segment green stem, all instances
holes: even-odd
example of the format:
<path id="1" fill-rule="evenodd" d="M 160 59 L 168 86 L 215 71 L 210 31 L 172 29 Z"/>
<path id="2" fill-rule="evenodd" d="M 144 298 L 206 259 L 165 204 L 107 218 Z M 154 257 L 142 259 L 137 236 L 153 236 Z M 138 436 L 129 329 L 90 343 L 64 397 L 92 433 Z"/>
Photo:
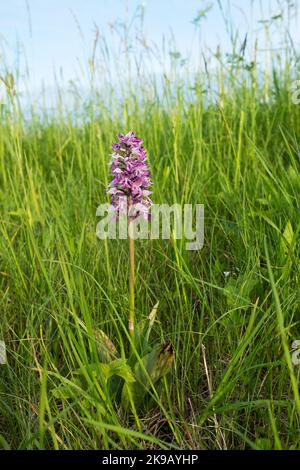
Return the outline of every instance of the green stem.
<path id="1" fill-rule="evenodd" d="M 130 270 L 129 271 L 129 323 L 128 321 L 129 333 L 134 340 L 135 318 L 135 309 L 134 286 L 135 279 L 134 258 L 134 238 L 131 237 L 130 230 L 131 225 L 133 222 L 133 217 L 128 217 L 128 228 L 129 250 L 129 266 Z M 129 205 L 129 210 L 132 203 L 130 200 Z"/>

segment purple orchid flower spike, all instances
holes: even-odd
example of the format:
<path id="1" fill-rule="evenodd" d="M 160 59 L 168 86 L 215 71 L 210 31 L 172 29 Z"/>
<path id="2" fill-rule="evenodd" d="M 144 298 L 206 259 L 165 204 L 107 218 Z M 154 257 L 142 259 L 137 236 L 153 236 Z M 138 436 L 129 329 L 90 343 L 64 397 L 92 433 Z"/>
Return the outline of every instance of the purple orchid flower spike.
<path id="1" fill-rule="evenodd" d="M 111 202 L 116 212 L 117 216 L 125 210 L 124 199 L 129 201 L 130 205 L 135 207 L 135 217 L 142 216 L 146 219 L 150 219 L 150 209 L 153 203 L 150 197 L 151 191 L 149 190 L 151 183 L 149 167 L 147 161 L 147 153 L 145 149 L 142 145 L 142 139 L 138 138 L 132 130 L 125 135 L 120 133 L 118 136 L 119 142 L 113 143 L 112 147 L 113 151 L 111 163 L 112 175 L 112 180 L 108 188 L 108 192 L 111 196 Z"/>

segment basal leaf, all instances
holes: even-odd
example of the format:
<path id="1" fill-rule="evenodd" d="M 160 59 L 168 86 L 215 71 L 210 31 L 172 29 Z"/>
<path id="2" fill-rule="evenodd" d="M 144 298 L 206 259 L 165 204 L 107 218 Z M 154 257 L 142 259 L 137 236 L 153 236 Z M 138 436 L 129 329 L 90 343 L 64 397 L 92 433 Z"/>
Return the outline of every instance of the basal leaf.
<path id="1" fill-rule="evenodd" d="M 102 363 L 108 363 L 118 357 L 118 353 L 116 348 L 112 341 L 110 339 L 101 329 L 95 327 L 94 331 L 97 342 L 97 349 Z"/>
<path id="2" fill-rule="evenodd" d="M 136 363 L 134 370 L 135 382 L 131 383 L 130 386 L 123 387 L 122 396 L 122 404 L 124 408 L 128 408 L 132 400 L 133 400 L 136 407 L 139 407 L 142 403 L 145 397 L 150 390 L 152 385 L 157 385 L 161 378 L 167 374 L 171 369 L 174 359 L 174 352 L 171 343 L 167 342 L 162 345 L 155 346 L 153 350 Z"/>
<path id="3" fill-rule="evenodd" d="M 141 320 L 138 324 L 136 330 L 136 343 L 138 354 L 142 355 L 146 354 L 148 350 L 148 343 L 150 334 L 155 321 L 158 308 L 160 302 L 157 302 L 150 313 L 148 317 Z"/>
<path id="4" fill-rule="evenodd" d="M 285 255 L 287 255 L 293 242 L 294 236 L 294 231 L 292 225 L 290 221 L 288 221 L 288 222 L 283 233 L 283 237 L 281 240 L 281 252 Z"/>

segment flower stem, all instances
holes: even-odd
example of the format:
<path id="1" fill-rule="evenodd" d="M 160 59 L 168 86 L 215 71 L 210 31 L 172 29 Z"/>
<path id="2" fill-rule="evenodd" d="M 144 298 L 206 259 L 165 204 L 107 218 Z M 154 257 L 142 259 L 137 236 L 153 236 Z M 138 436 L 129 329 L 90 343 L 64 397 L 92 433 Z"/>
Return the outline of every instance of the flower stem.
<path id="1" fill-rule="evenodd" d="M 135 319 L 135 307 L 134 286 L 135 280 L 134 253 L 135 255 L 134 248 L 134 238 L 130 235 L 132 235 L 131 231 L 133 220 L 133 218 L 129 216 L 128 219 L 129 224 L 128 225 L 129 252 L 129 323 L 128 321 L 129 332 L 133 340 L 134 339 Z M 129 210 L 130 212 L 130 207 L 133 203 L 129 200 Z"/>

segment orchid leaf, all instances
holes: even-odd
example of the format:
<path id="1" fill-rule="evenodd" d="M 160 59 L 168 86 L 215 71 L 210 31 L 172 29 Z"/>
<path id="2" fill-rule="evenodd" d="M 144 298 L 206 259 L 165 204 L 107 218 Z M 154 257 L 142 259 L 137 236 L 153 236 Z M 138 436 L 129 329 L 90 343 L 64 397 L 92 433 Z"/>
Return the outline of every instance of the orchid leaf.
<path id="1" fill-rule="evenodd" d="M 121 400 L 122 404 L 125 409 L 129 409 L 132 399 L 136 407 L 140 406 L 148 393 L 154 385 L 157 386 L 161 378 L 167 374 L 171 369 L 174 358 L 174 352 L 171 343 L 167 342 L 162 345 L 155 346 L 151 352 L 144 356 L 141 360 L 136 363 L 134 370 L 135 381 L 124 387 L 123 387 Z"/>
<path id="2" fill-rule="evenodd" d="M 136 343 L 138 351 L 141 355 L 145 355 L 149 350 L 148 342 L 152 328 L 155 322 L 158 308 L 160 302 L 157 302 L 150 313 L 148 317 L 141 320 L 138 324 L 136 330 Z"/>
<path id="3" fill-rule="evenodd" d="M 78 377 L 72 380 L 61 377 L 62 384 L 51 390 L 53 397 L 58 400 L 71 400 L 76 401 L 80 400 L 81 404 L 85 403 L 86 406 L 93 406 L 95 399 L 92 395 L 90 395 L 88 390 L 85 389 L 82 385 L 80 378 Z M 98 409 L 103 415 L 107 413 L 106 412 L 104 407 L 98 403 L 97 404 Z"/>
<path id="4" fill-rule="evenodd" d="M 87 371 L 92 373 L 92 374 L 101 377 L 106 383 L 112 376 L 117 376 L 121 378 L 125 381 L 129 383 L 134 382 L 135 380 L 131 367 L 127 363 L 125 359 L 120 358 L 107 363 L 92 363 L 78 369 L 74 372 L 80 375 L 84 375 Z"/>
<path id="5" fill-rule="evenodd" d="M 109 362 L 118 358 L 118 352 L 115 346 L 108 336 L 100 329 L 99 328 L 95 328 L 94 330 L 95 336 L 97 343 L 97 347 L 98 353 L 100 357 L 101 362 L 105 363 L 109 363 Z"/>
<path id="6" fill-rule="evenodd" d="M 292 225 L 290 221 L 289 220 L 285 227 L 281 241 L 280 245 L 281 253 L 286 256 L 287 256 L 293 245 L 294 235 L 294 231 Z"/>

